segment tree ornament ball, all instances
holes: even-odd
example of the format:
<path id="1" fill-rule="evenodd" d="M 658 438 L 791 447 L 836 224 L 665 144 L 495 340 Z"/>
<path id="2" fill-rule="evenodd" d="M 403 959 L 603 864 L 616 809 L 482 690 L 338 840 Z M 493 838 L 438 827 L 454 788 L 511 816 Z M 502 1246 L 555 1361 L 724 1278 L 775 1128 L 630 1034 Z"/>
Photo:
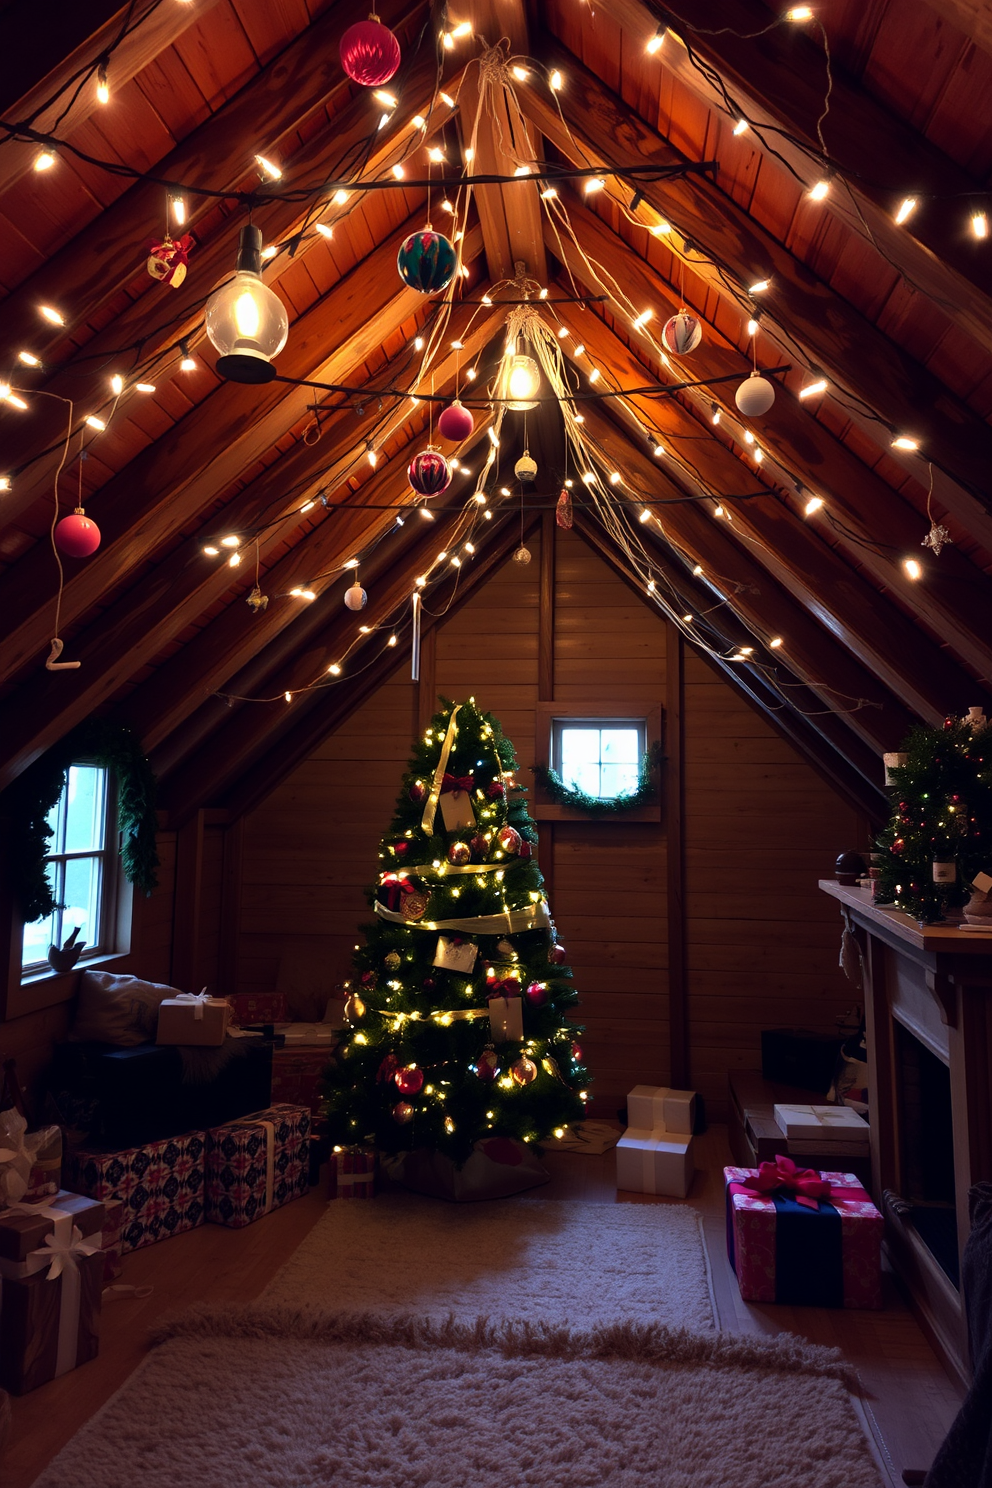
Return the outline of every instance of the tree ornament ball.
<path id="1" fill-rule="evenodd" d="M 399 42 L 391 30 L 375 18 L 371 17 L 347 28 L 341 38 L 339 51 L 342 67 L 350 79 L 365 87 L 380 87 L 392 78 L 400 65 L 401 53 Z"/>
<path id="2" fill-rule="evenodd" d="M 530 550 L 523 544 L 517 548 L 513 554 L 513 561 L 521 566 L 526 566 L 530 564 L 532 557 Z"/>
<path id="3" fill-rule="evenodd" d="M 748 417 L 755 417 L 767 413 L 775 402 L 775 389 L 772 383 L 755 371 L 748 379 L 737 388 L 735 395 L 735 402 L 741 413 Z"/>
<path id="4" fill-rule="evenodd" d="M 551 964 L 558 965 L 564 965 L 566 958 L 566 952 L 564 946 L 558 943 L 554 943 L 549 949 L 548 954 L 548 959 Z"/>
<path id="5" fill-rule="evenodd" d="M 425 1079 L 423 1071 L 414 1064 L 397 1070 L 393 1075 L 394 1082 L 401 1094 L 406 1095 L 417 1095 L 423 1087 Z"/>
<path id="6" fill-rule="evenodd" d="M 345 606 L 353 611 L 361 611 L 367 603 L 367 593 L 357 581 L 347 589 L 344 598 Z"/>
<path id="7" fill-rule="evenodd" d="M 497 841 L 500 848 L 509 855 L 515 855 L 519 853 L 522 841 L 520 833 L 510 825 L 501 828 L 497 836 Z"/>
<path id="8" fill-rule="evenodd" d="M 462 841 L 457 841 L 449 845 L 447 853 L 448 861 L 455 866 L 464 866 L 470 863 L 472 855 L 470 845 Z"/>
<path id="9" fill-rule="evenodd" d="M 413 1120 L 415 1113 L 414 1107 L 406 1101 L 397 1103 L 394 1107 L 392 1112 L 393 1118 L 398 1124 L 402 1125 L 407 1124 Z"/>
<path id="10" fill-rule="evenodd" d="M 524 483 L 532 483 L 536 478 L 538 468 L 529 451 L 525 450 L 519 459 L 515 462 L 514 471 L 517 479 Z"/>
<path id="11" fill-rule="evenodd" d="M 511 942 L 505 939 L 501 939 L 497 944 L 497 949 L 500 955 L 509 958 L 515 958 L 516 953 L 515 948 Z"/>
<path id="12" fill-rule="evenodd" d="M 422 804 L 426 799 L 428 793 L 426 785 L 419 781 L 415 781 L 409 788 L 408 794 L 411 801 L 415 804 Z"/>
<path id="13" fill-rule="evenodd" d="M 70 557 L 79 558 L 89 557 L 100 546 L 101 536 L 98 526 L 81 511 L 76 511 L 59 521 L 55 529 L 55 542 L 60 551 Z"/>
<path id="14" fill-rule="evenodd" d="M 408 465 L 407 474 L 410 485 L 416 493 L 428 497 L 440 494 L 447 489 L 452 477 L 451 469 L 445 457 L 434 447 L 429 445 L 425 450 L 415 455 Z"/>
<path id="15" fill-rule="evenodd" d="M 344 1011 L 345 1015 L 349 1022 L 353 1022 L 360 1019 L 364 1016 L 366 1009 L 364 1002 L 357 993 L 352 993 L 347 1000 Z"/>
<path id="16" fill-rule="evenodd" d="M 395 951 L 389 951 L 384 958 L 384 964 L 387 970 L 391 971 L 395 971 L 399 969 L 401 965 L 401 956 Z"/>
<path id="17" fill-rule="evenodd" d="M 479 1079 L 489 1084 L 496 1079 L 499 1073 L 498 1058 L 493 1048 L 487 1047 L 476 1061 L 475 1071 Z"/>
<path id="18" fill-rule="evenodd" d="M 477 834 L 470 839 L 469 843 L 472 859 L 478 862 L 483 861 L 488 857 L 489 843 L 483 834 Z"/>
<path id="19" fill-rule="evenodd" d="M 533 846 L 529 841 L 523 840 L 521 844 L 519 855 L 523 859 L 530 859 L 533 855 Z"/>
<path id="20" fill-rule="evenodd" d="M 669 351 L 682 355 L 690 353 L 698 347 L 702 338 L 702 326 L 699 320 L 681 308 L 677 313 L 666 322 L 662 330 L 662 339 L 665 346 Z"/>
<path id="21" fill-rule="evenodd" d="M 524 1054 L 511 1067 L 511 1075 L 515 1083 L 522 1087 L 530 1085 L 536 1079 L 538 1072 L 537 1064 Z"/>
<path id="22" fill-rule="evenodd" d="M 450 283 L 457 268 L 457 256 L 453 245 L 444 235 L 426 229 L 411 234 L 401 243 L 397 256 L 397 267 L 401 278 L 408 287 L 428 295 L 442 292 Z"/>
<path id="23" fill-rule="evenodd" d="M 581 1045 L 577 1042 L 573 1042 L 571 1045 L 571 1056 L 574 1061 L 579 1062 L 582 1060 L 582 1050 Z"/>
<path id="24" fill-rule="evenodd" d="M 445 438 L 454 443 L 461 443 L 471 435 L 474 429 L 474 419 L 472 414 L 457 398 L 453 403 L 443 410 L 438 419 L 438 432 Z"/>
<path id="25" fill-rule="evenodd" d="M 548 1000 L 549 995 L 547 986 L 543 983 L 533 980 L 526 988 L 525 995 L 530 1005 L 536 1008 L 542 1007 Z"/>

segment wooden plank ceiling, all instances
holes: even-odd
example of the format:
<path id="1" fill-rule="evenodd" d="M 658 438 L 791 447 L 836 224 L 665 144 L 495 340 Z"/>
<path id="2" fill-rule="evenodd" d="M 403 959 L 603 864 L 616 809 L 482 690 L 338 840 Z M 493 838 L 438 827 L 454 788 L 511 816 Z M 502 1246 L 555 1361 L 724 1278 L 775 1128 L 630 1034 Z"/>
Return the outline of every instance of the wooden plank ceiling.
<path id="1" fill-rule="evenodd" d="M 664 16 L 644 0 L 460 0 L 449 7 L 393 0 L 378 7 L 404 48 L 390 103 L 351 83 L 339 64 L 339 39 L 366 8 L 323 0 L 161 0 L 68 6 L 58 24 L 20 0 L 4 5 L 5 67 L 0 76 L 0 387 L 0 601 L 6 629 L 0 660 L 0 788 L 81 719 L 102 712 L 132 724 L 150 751 L 173 823 L 206 806 L 247 810 L 406 657 L 411 597 L 421 577 L 433 611 L 461 602 L 519 540 L 521 416 L 508 413 L 478 502 L 495 410 L 480 405 L 455 478 L 426 523 L 414 517 L 405 464 L 431 437 L 437 397 L 492 387 L 512 304 L 530 295 L 558 337 L 614 513 L 607 522 L 575 491 L 578 531 L 848 794 L 877 807 L 880 750 L 895 747 L 908 724 L 992 700 L 989 606 L 992 599 L 992 286 L 990 237 L 992 38 L 980 7 L 960 0 L 830 0 L 795 22 L 761 0 L 669 0 Z M 263 273 L 290 313 L 280 376 L 355 390 L 224 382 L 203 331 L 204 300 L 232 271 L 239 232 L 250 216 L 272 249 Z M 397 244 L 429 217 L 457 239 L 461 268 L 450 297 L 422 297 L 398 278 Z M 526 498 L 532 524 L 555 503 L 568 467 L 560 410 L 547 401 L 528 417 L 527 442 L 541 469 Z M 81 500 L 103 534 L 95 556 L 56 564 L 50 529 Z M 170 289 L 145 273 L 147 248 L 169 228 L 193 235 L 186 282 Z M 741 418 L 733 393 L 754 366 L 779 368 L 775 406 L 760 421 Z M 682 305 L 702 322 L 703 342 L 691 355 L 668 356 L 659 329 Z M 370 599 L 361 617 L 341 605 L 357 557 Z M 54 635 L 77 670 L 45 670 Z M 934 522 L 950 535 L 939 554 L 922 543 Z M 599 190 L 575 172 L 602 168 Z M 241 545 L 205 556 L 228 533 Z M 498 178 L 467 190 L 462 175 Z M 255 157 L 280 165 L 274 182 Z M 256 585 L 268 606 L 245 604 Z"/>

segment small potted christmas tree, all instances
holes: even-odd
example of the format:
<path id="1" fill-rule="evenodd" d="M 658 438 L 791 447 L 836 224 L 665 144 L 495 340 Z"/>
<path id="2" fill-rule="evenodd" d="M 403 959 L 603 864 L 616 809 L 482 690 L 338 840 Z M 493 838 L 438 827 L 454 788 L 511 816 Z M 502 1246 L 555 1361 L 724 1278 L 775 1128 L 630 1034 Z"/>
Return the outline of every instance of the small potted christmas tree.
<path id="1" fill-rule="evenodd" d="M 407 1185 L 453 1198 L 492 1197 L 547 1180 L 534 1152 L 536 1145 L 582 1117 L 588 1077 L 567 1011 L 578 999 L 551 919 L 534 850 L 538 835 L 524 803 L 525 789 L 514 782 L 515 755 L 495 718 L 478 710 L 472 699 L 458 706 L 446 701 L 414 749 L 390 825 L 381 843 L 379 881 L 368 893 L 376 920 L 365 928 L 346 1007 L 347 1028 L 324 1088 L 330 1136 L 339 1146 L 372 1141 L 381 1153 L 403 1158 L 400 1176 Z"/>

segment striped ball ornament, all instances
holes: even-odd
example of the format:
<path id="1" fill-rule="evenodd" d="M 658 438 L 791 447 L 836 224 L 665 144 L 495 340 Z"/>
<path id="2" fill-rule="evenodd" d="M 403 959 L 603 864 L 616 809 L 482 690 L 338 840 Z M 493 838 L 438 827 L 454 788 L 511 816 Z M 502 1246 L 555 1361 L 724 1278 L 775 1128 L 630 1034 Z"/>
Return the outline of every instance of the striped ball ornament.
<path id="1" fill-rule="evenodd" d="M 684 309 L 680 309 L 675 316 L 671 317 L 665 324 L 662 331 L 662 342 L 668 350 L 679 355 L 685 355 L 695 350 L 702 340 L 702 327 L 700 321 Z"/>

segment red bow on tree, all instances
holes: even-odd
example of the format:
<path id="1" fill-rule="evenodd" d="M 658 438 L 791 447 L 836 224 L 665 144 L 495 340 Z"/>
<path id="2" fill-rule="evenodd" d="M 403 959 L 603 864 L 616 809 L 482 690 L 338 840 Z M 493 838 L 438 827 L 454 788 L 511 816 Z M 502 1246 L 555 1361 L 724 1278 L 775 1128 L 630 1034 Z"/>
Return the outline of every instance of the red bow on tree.
<path id="1" fill-rule="evenodd" d="M 185 234 L 175 241 L 168 233 L 163 240 L 151 242 L 148 270 L 153 277 L 170 286 L 178 288 L 185 277 L 189 253 L 195 241 L 191 235 Z"/>
<path id="2" fill-rule="evenodd" d="M 499 980 L 488 980 L 486 993 L 487 999 L 499 997 L 506 998 L 520 996 L 520 981 L 515 977 Z"/>
<path id="3" fill-rule="evenodd" d="M 756 1174 L 752 1174 L 742 1181 L 741 1187 L 756 1193 L 767 1194 L 782 1190 L 795 1197 L 798 1203 L 818 1212 L 818 1200 L 830 1198 L 831 1186 L 815 1169 L 799 1168 L 788 1156 L 778 1156 L 774 1162 L 766 1161 L 761 1163 Z"/>
<path id="4" fill-rule="evenodd" d="M 440 794 L 449 793 L 456 793 L 460 791 L 470 791 L 474 783 L 474 778 L 471 774 L 461 777 L 445 773 L 442 780 Z"/>
<path id="5" fill-rule="evenodd" d="M 503 799 L 506 795 L 506 788 L 504 784 L 501 780 L 493 780 L 488 787 L 487 792 L 488 796 L 492 799 Z"/>
<path id="6" fill-rule="evenodd" d="M 377 1082 L 386 1082 L 391 1079 L 396 1070 L 400 1068 L 400 1061 L 394 1053 L 390 1053 L 385 1056 L 380 1065 L 377 1074 Z"/>

